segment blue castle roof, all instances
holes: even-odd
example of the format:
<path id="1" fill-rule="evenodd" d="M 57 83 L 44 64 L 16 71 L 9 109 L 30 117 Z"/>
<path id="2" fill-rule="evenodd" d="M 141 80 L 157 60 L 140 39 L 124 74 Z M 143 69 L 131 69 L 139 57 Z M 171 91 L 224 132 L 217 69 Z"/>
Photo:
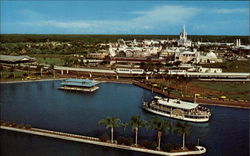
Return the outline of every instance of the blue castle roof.
<path id="1" fill-rule="evenodd" d="M 87 87 L 92 87 L 96 85 L 98 83 L 93 82 L 92 80 L 84 79 L 74 79 L 70 78 L 70 79 L 63 80 L 65 81 L 60 84 L 63 85 L 74 86 Z"/>

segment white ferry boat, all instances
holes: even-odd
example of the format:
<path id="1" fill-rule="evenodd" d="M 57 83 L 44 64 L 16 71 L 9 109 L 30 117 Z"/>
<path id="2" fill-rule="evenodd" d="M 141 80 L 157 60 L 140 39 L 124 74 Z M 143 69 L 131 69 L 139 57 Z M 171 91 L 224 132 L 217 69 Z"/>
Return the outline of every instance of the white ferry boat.
<path id="1" fill-rule="evenodd" d="M 163 98 L 161 97 L 155 96 L 151 102 L 143 102 L 142 104 L 142 108 L 150 112 L 167 117 L 181 120 L 195 122 L 207 122 L 209 119 L 211 115 L 210 110 L 204 107 L 203 107 L 196 103 L 194 103 L 182 101 L 178 99 Z"/>

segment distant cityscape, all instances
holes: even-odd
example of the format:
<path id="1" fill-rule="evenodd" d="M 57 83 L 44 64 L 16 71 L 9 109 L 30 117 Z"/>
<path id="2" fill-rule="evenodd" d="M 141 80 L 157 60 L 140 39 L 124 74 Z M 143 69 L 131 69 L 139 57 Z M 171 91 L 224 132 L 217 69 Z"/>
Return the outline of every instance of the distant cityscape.
<path id="1" fill-rule="evenodd" d="M 242 45 L 240 39 L 236 39 L 234 43 L 206 42 L 196 41 L 198 42 L 193 42 L 188 38 L 188 34 L 184 25 L 178 39 L 158 39 L 130 40 L 118 39 L 117 42 L 109 43 L 100 43 L 96 44 L 97 49 L 96 52 L 89 52 L 82 54 L 73 54 L 71 59 L 65 59 L 64 65 L 74 67 L 88 67 L 113 69 L 115 68 L 121 71 L 122 68 L 134 69 L 142 69 L 145 71 L 153 71 L 153 69 L 157 71 L 166 71 L 166 67 L 170 69 L 174 67 L 177 69 L 183 69 L 187 71 L 220 73 L 222 72 L 222 68 L 207 68 L 200 66 L 206 64 L 214 64 L 232 60 L 245 61 L 250 60 L 250 45 Z M 50 41 L 52 42 L 30 44 L 25 42 L 25 47 L 20 52 L 20 54 L 26 54 L 28 53 L 26 49 L 33 47 L 52 47 L 56 48 L 60 46 L 67 47 L 71 47 L 73 43 L 67 42 L 62 42 Z M 49 68 L 50 64 L 37 64 L 35 58 L 31 58 L 20 60 L 18 58 L 22 57 L 18 55 L 17 61 L 31 62 L 28 66 L 32 68 L 37 68 L 37 66 L 42 66 L 45 70 Z M 0 61 L 3 63 L 14 63 L 11 59 L 15 60 L 15 56 L 1 55 Z M 148 66 L 150 63 L 154 68 Z M 122 71 L 126 74 L 125 70 Z"/>

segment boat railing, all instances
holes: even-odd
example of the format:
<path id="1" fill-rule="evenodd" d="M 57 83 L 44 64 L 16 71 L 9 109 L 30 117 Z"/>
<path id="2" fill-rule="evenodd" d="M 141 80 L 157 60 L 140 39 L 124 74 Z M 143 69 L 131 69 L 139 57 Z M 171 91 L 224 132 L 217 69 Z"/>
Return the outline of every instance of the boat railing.
<path id="1" fill-rule="evenodd" d="M 192 109 L 194 110 L 184 111 L 183 114 L 185 116 L 189 116 L 200 117 L 207 118 L 211 115 L 210 114 L 209 110 L 204 110 L 196 109 Z M 172 112 L 173 109 L 159 105 L 147 102 L 144 102 L 143 105 L 145 107 L 160 111 L 164 112 L 168 111 L 166 112 Z"/>

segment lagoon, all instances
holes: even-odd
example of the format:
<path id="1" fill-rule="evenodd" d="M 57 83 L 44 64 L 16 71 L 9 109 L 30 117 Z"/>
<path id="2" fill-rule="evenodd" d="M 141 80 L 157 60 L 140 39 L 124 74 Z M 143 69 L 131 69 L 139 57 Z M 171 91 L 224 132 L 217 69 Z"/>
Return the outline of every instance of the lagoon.
<path id="1" fill-rule="evenodd" d="M 71 92 L 67 91 L 57 90 L 61 81 L 45 81 L 43 82 L 36 82 L 0 84 L 1 93 L 0 97 L 1 111 L 1 120 L 23 123 L 32 125 L 33 127 L 85 135 L 94 136 L 100 136 L 106 133 L 109 134 L 104 127 L 98 125 L 97 121 L 107 116 L 118 116 L 122 121 L 127 122 L 132 115 L 141 115 L 143 119 L 147 120 L 155 115 L 145 111 L 140 108 L 141 99 L 149 100 L 154 95 L 149 91 L 129 84 L 103 83 L 99 84 L 100 88 L 97 92 L 93 93 Z M 204 146 L 208 149 L 206 155 L 249 155 L 249 110 L 245 109 L 219 107 L 209 106 L 212 112 L 212 117 L 208 123 L 190 123 L 192 128 L 190 134 L 187 139 L 187 142 L 196 143 L 198 138 L 200 139 L 200 145 Z M 19 133 L 1 130 L 1 155 L 96 155 L 149 155 L 149 154 L 120 150 L 97 146 L 66 141 Z M 165 135 L 161 143 L 181 144 L 181 137 L 170 133 L 169 135 Z M 142 129 L 140 134 L 139 139 L 155 140 L 155 132 L 151 130 L 146 130 Z M 115 132 L 116 137 L 122 135 L 134 137 L 129 127 L 124 131 L 118 128 Z M 165 118 L 173 126 L 178 120 Z"/>

